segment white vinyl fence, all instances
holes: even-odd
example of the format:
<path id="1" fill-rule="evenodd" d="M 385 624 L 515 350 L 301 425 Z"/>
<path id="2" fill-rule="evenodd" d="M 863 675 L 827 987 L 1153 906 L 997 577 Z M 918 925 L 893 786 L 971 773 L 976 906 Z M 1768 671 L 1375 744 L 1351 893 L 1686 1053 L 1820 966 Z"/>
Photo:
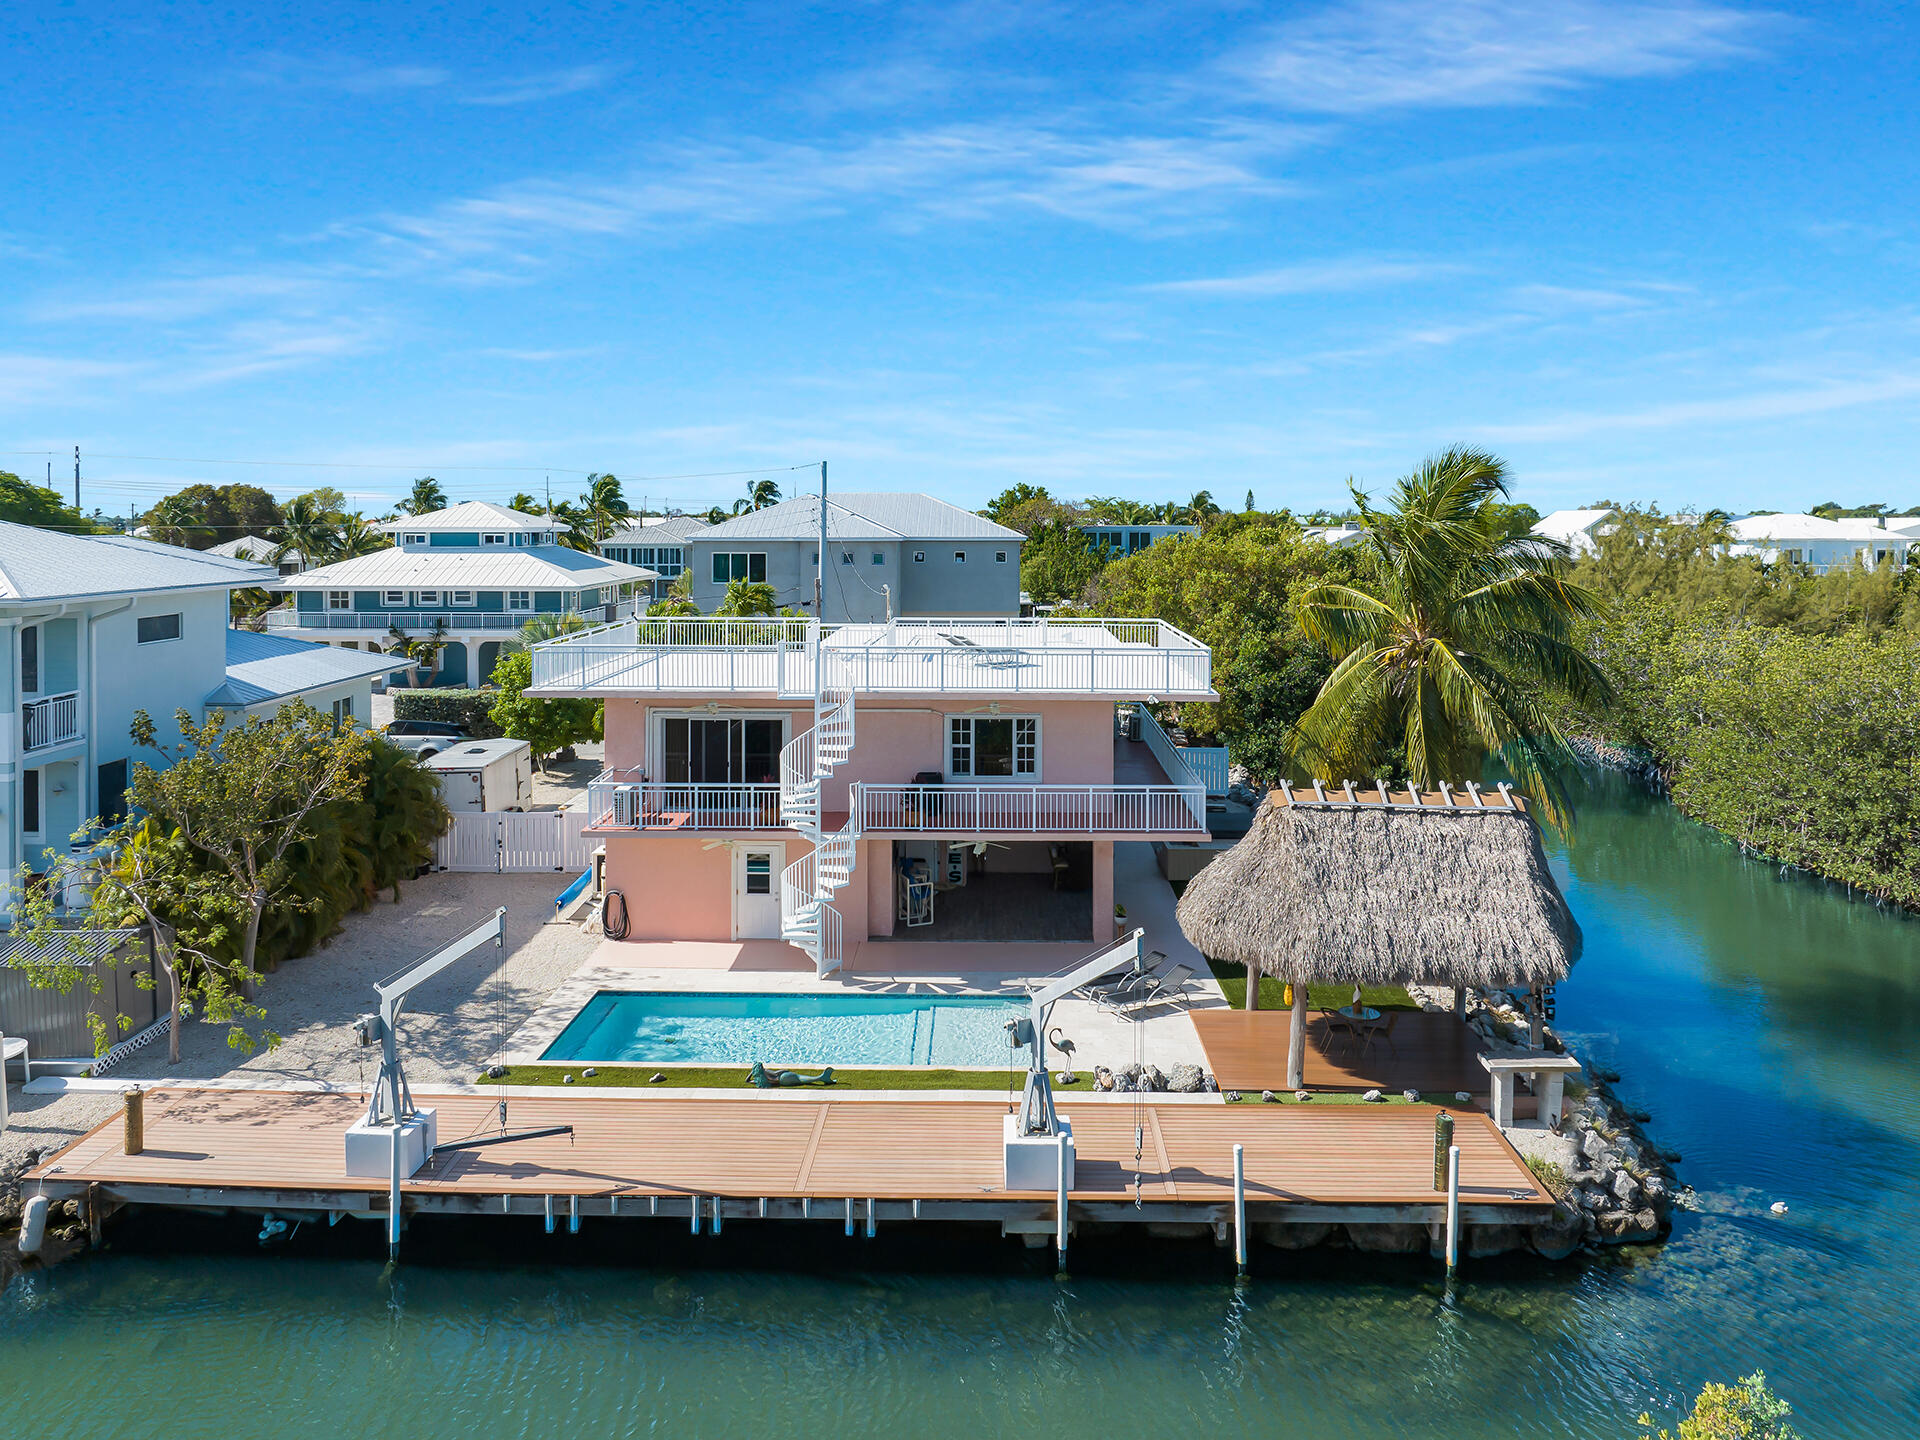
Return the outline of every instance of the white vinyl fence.
<path id="1" fill-rule="evenodd" d="M 497 873 L 555 871 L 580 872 L 590 864 L 595 842 L 582 835 L 588 817 L 585 811 L 538 811 L 534 812 L 471 812 L 455 814 L 451 829 L 437 842 L 435 868 L 441 870 Z"/>

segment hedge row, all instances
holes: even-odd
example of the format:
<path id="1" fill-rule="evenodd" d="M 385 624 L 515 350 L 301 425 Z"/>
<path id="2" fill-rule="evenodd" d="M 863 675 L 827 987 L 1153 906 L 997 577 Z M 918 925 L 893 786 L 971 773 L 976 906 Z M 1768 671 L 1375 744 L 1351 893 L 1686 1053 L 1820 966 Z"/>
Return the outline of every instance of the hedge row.
<path id="1" fill-rule="evenodd" d="M 489 710 L 498 697 L 498 691 L 448 687 L 418 689 L 400 688 L 392 690 L 395 719 L 445 722 L 461 725 L 471 737 L 478 739 L 497 738 L 502 735 L 501 728 L 490 718 Z"/>

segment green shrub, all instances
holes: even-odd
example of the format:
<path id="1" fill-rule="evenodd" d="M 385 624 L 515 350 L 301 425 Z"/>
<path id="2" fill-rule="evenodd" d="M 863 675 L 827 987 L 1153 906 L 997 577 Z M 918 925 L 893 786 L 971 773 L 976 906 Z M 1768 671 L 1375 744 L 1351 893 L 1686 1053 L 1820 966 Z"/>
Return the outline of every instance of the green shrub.
<path id="1" fill-rule="evenodd" d="M 401 689 L 393 691 L 395 719 L 429 721 L 459 724 L 475 739 L 500 738 L 503 732 L 488 712 L 499 697 L 495 691 L 465 688 L 443 687 L 423 689 Z"/>

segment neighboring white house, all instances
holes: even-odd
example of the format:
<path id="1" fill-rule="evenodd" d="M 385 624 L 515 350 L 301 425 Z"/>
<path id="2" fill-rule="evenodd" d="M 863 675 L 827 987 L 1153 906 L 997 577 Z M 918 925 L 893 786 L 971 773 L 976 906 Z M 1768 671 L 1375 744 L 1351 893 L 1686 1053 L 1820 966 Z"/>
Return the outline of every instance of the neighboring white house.
<path id="1" fill-rule="evenodd" d="M 1597 553 L 1599 536 L 1607 533 L 1616 511 L 1611 508 L 1554 511 L 1531 526 L 1531 534 L 1558 541 L 1565 545 L 1575 559 Z"/>
<path id="2" fill-rule="evenodd" d="M 1317 541 L 1334 548 L 1348 548 L 1358 543 L 1366 532 L 1362 527 L 1344 523 L 1339 525 L 1306 527 L 1304 534 L 1306 539 Z"/>
<path id="3" fill-rule="evenodd" d="M 294 698 L 332 716 L 337 724 L 353 719 L 365 729 L 371 718 L 371 699 L 376 683 L 383 683 L 393 667 L 392 658 L 277 635 L 229 628 L 226 639 L 226 680 L 207 699 L 207 709 L 223 709 L 237 715 L 268 717 Z"/>
<path id="4" fill-rule="evenodd" d="M 692 516 L 648 516 L 598 542 L 599 552 L 608 559 L 653 570 L 660 577 L 651 585 L 654 598 L 663 597 L 685 569 L 686 555 L 684 542 L 710 528 L 706 521 Z"/>
<path id="5" fill-rule="evenodd" d="M 298 574 L 307 568 L 306 560 L 299 551 L 289 550 L 276 561 L 272 556 L 279 547 L 276 542 L 257 535 L 248 535 L 212 546 L 202 553 L 229 558 L 248 560 L 261 564 L 274 566 L 282 578 Z"/>
<path id="6" fill-rule="evenodd" d="M 1747 516 L 1730 523 L 1735 542 L 1729 548 L 1730 554 L 1755 557 L 1765 564 L 1785 563 L 1809 567 L 1816 575 L 1855 564 L 1870 570 L 1889 564 L 1898 570 L 1908 562 L 1909 552 L 1920 540 L 1900 526 L 1869 519 L 1830 520 L 1808 514 L 1781 513 Z"/>
<path id="7" fill-rule="evenodd" d="M 276 576 L 266 567 L 121 535 L 75 536 L 0 521 L 0 877 L 12 877 L 22 863 L 41 872 L 48 848 L 63 849 L 85 820 L 119 808 L 136 752 L 129 732 L 136 709 L 150 713 L 163 743 L 178 743 L 177 709 L 200 718 L 228 682 L 229 592 L 262 585 Z M 6 919 L 8 885 L 0 883 L 0 922 Z"/>
<path id="8" fill-rule="evenodd" d="M 396 630 L 411 639 L 428 637 L 442 621 L 446 643 L 433 684 L 464 686 L 485 683 L 503 646 L 513 643 L 516 630 L 537 614 L 576 614 L 592 625 L 629 616 L 657 577 L 655 571 L 560 545 L 554 520 L 483 502 L 466 502 L 443 511 L 382 523 L 397 541 L 394 547 L 312 569 L 278 582 L 292 595 L 293 605 L 266 613 L 267 628 L 356 650 L 385 652 Z"/>

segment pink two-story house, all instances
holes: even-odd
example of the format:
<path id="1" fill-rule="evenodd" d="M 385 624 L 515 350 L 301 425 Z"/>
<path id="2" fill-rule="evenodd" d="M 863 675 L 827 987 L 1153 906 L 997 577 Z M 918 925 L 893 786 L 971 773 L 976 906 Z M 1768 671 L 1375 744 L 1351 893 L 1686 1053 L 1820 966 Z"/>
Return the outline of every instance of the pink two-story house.
<path id="1" fill-rule="evenodd" d="M 1116 706 L 1127 702 L 1212 699 L 1209 650 L 1178 629 L 1153 619 L 913 619 L 824 625 L 817 620 L 635 619 L 536 646 L 531 694 L 605 698 L 607 770 L 589 787 L 590 831 L 605 843 L 607 887 L 622 892 L 630 941 L 783 941 L 805 952 L 823 977 L 871 942 L 1105 943 L 1115 936 L 1113 851 L 1115 842 L 1206 839 L 1206 791 L 1141 705 L 1132 739 L 1116 725 Z"/>

